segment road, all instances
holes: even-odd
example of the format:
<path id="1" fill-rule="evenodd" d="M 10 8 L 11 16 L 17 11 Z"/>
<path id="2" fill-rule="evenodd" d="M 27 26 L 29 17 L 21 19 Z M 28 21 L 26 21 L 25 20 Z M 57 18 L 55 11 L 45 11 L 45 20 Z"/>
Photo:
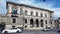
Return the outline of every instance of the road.
<path id="1" fill-rule="evenodd" d="M 39 30 L 35 30 L 29 31 L 31 30 L 26 30 L 21 33 L 11 33 L 14 34 L 60 34 L 60 33 L 59 33 L 55 31 L 46 31 L 46 32 Z M 1 33 L 0 32 L 0 34 L 1 34 Z"/>

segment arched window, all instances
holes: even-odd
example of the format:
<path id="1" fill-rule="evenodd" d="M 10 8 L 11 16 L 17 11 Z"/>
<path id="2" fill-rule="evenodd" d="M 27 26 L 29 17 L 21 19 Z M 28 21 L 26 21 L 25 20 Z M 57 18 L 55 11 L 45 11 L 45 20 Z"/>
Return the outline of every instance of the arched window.
<path id="1" fill-rule="evenodd" d="M 39 22 L 37 18 L 36 21 L 36 27 L 39 27 Z"/>
<path id="2" fill-rule="evenodd" d="M 33 19 L 30 19 L 30 26 L 33 27 L 34 25 L 34 24 L 33 21 L 34 23 Z"/>
<path id="3" fill-rule="evenodd" d="M 41 27 L 43 27 L 43 20 L 41 19 L 40 23 L 41 21 Z"/>

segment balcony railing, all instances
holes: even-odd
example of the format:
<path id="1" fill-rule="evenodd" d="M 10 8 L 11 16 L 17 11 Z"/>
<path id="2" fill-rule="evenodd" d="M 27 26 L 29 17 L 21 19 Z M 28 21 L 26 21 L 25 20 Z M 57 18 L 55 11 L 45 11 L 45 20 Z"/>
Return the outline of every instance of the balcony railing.
<path id="1" fill-rule="evenodd" d="M 15 14 L 12 14 L 11 17 L 19 17 Z"/>

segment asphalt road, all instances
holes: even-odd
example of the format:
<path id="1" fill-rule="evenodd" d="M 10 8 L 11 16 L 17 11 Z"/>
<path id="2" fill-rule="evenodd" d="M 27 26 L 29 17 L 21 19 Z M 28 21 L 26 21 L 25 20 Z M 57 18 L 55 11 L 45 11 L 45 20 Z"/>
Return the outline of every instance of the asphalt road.
<path id="1" fill-rule="evenodd" d="M 39 30 L 31 30 L 33 31 L 30 30 L 26 30 L 21 33 L 10 33 L 13 34 L 60 34 L 60 33 L 59 33 L 55 31 L 46 31 L 46 32 Z M 1 34 L 1 33 L 0 32 L 0 34 Z"/>

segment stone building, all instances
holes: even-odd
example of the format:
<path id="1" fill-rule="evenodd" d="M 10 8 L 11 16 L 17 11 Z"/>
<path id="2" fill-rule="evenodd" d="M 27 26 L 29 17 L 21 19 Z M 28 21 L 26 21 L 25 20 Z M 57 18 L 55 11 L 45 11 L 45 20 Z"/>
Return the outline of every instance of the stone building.
<path id="1" fill-rule="evenodd" d="M 0 24 L 2 22 L 6 22 L 6 15 L 2 14 L 0 14 Z"/>
<path id="2" fill-rule="evenodd" d="M 1 14 L 0 15 L 0 30 L 5 28 L 6 16 L 7 15 Z"/>
<path id="3" fill-rule="evenodd" d="M 6 18 L 5 25 L 6 23 L 6 28 L 19 27 L 23 27 L 25 29 L 42 29 L 46 27 L 50 27 L 53 28 L 54 26 L 53 18 L 53 14 L 54 12 L 50 10 L 45 9 L 32 6 L 31 6 L 24 4 L 20 4 L 8 1 L 6 3 L 7 14 L 6 12 Z"/>
<path id="4" fill-rule="evenodd" d="M 56 29 L 60 29 L 60 18 L 57 19 L 53 21 L 55 21 L 55 27 Z"/>

